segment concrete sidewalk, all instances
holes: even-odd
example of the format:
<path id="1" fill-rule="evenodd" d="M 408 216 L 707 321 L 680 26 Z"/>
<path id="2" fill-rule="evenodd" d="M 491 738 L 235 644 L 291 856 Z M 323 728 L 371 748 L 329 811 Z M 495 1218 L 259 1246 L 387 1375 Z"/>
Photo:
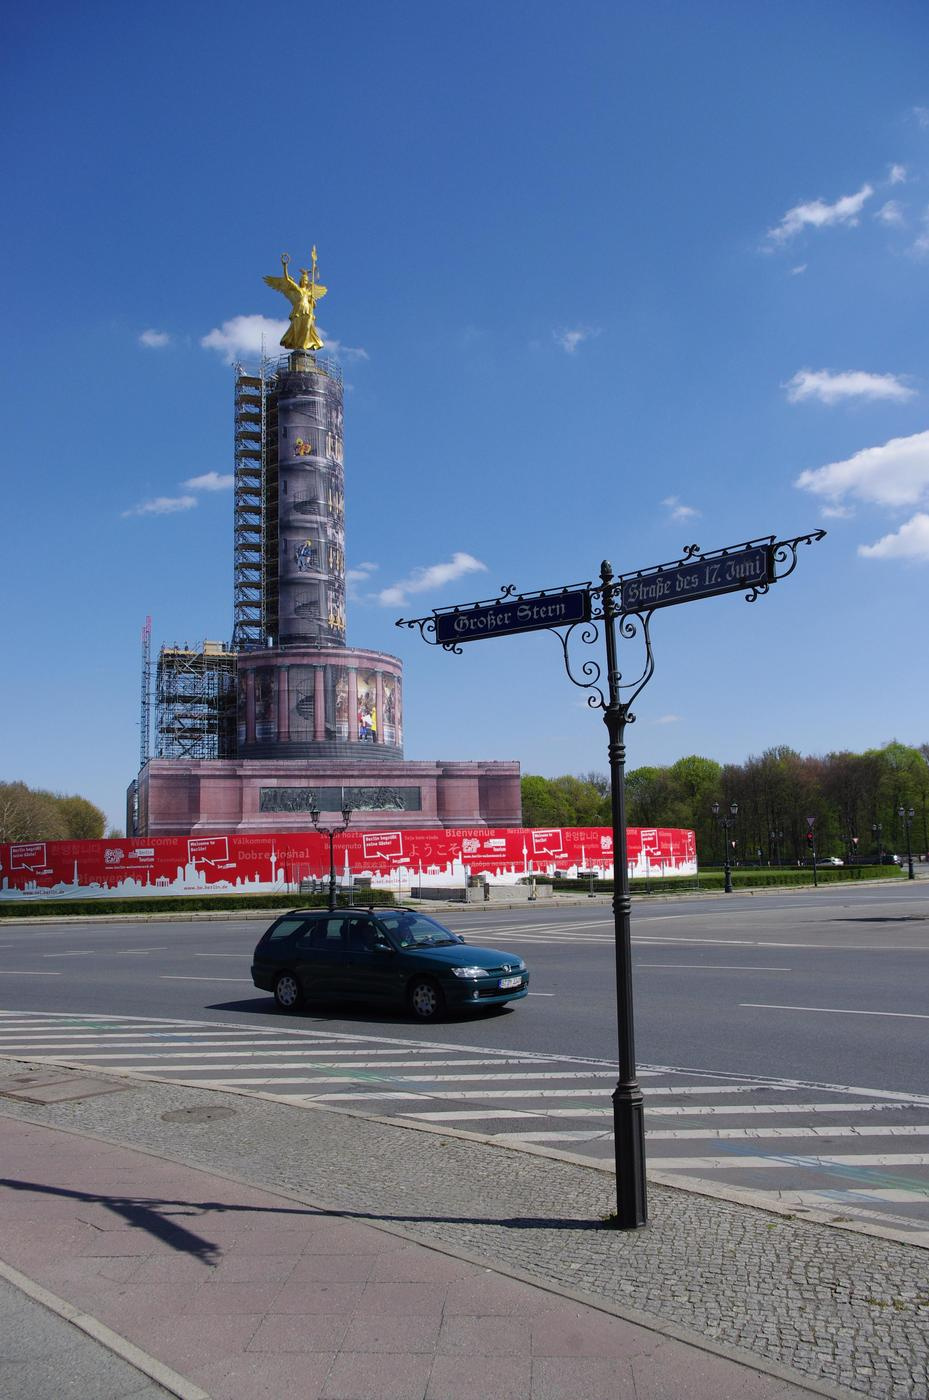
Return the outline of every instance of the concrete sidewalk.
<path id="1" fill-rule="evenodd" d="M 82 1135 L 6 1120 L 3 1125 L 2 1248 L 5 1261 L 148 1355 L 135 1359 L 169 1394 L 230 1400 L 293 1396 L 354 1400 L 444 1400 L 502 1397 L 570 1400 L 691 1396 L 715 1400 L 798 1400 L 811 1392 L 592 1307 L 388 1231 Z M 112 1353 L 101 1343 L 98 1350 L 99 1383 L 81 1366 L 82 1395 L 146 1394 L 143 1368 L 136 1390 L 112 1390 Z M 42 1337 L 46 1397 L 68 1394 L 69 1361 Z M 16 1360 L 0 1369 L 0 1392 L 27 1396 L 26 1366 Z M 6 1315 L 3 1335 L 19 1335 L 24 1321 Z"/>
<path id="2" fill-rule="evenodd" d="M 649 1228 L 627 1234 L 603 1228 L 614 1186 L 610 1173 L 472 1140 L 247 1096 L 6 1063 L 23 1079 L 20 1098 L 7 1079 L 0 1126 L 0 1252 L 6 1279 L 27 1284 L 42 1310 L 0 1287 L 3 1333 L 0 1396 L 30 1397 L 211 1396 L 216 1400 L 314 1400 L 505 1400 L 796 1400 L 805 1395 L 929 1396 L 927 1252 L 664 1187 L 651 1187 Z M 87 1356 L 74 1360 L 67 1342 L 79 1328 L 93 1336 L 99 1375 L 87 1385 Z M 114 1353 L 129 1370 L 115 1376 Z"/>

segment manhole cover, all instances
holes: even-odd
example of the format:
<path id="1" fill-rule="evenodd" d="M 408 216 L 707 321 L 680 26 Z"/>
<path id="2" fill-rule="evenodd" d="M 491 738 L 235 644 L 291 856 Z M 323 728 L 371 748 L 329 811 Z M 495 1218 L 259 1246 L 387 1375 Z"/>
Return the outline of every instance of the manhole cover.
<path id="1" fill-rule="evenodd" d="M 235 1116 L 236 1110 L 232 1108 L 223 1106 L 213 1106 L 211 1107 L 193 1107 L 165 1112 L 161 1116 L 161 1121 L 170 1122 L 199 1124 Z"/>

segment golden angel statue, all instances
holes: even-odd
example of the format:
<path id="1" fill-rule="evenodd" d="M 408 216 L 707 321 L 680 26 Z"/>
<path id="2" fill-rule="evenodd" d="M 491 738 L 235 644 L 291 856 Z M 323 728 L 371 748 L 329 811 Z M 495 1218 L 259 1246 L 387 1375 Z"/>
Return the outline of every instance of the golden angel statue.
<path id="1" fill-rule="evenodd" d="M 315 245 L 312 250 L 312 270 L 302 269 L 300 283 L 295 282 L 288 272 L 289 256 L 283 253 L 281 258 L 283 277 L 264 276 L 265 283 L 286 296 L 292 305 L 289 327 L 280 343 L 283 347 L 293 350 L 316 350 L 324 348 L 315 324 L 315 303 L 326 294 L 328 288 L 316 282 L 317 254 Z"/>

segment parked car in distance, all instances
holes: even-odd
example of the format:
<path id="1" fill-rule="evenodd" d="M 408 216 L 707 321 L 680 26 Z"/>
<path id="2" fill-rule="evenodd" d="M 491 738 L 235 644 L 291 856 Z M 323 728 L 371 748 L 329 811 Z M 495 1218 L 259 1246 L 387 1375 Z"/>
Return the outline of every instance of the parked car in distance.
<path id="1" fill-rule="evenodd" d="M 818 867 L 840 867 L 844 865 L 844 861 L 840 858 L 832 856 L 819 859 L 816 863 Z"/>
<path id="2" fill-rule="evenodd" d="M 361 1001 L 404 1007 L 419 1021 L 433 1021 L 446 1012 L 499 1006 L 528 995 L 529 973 L 522 958 L 515 954 L 466 944 L 464 939 L 428 916 L 408 908 L 369 909 L 350 907 L 334 911 L 317 909 L 293 910 L 273 921 L 254 950 L 251 972 L 256 988 L 272 992 L 280 1010 L 297 1010 L 304 1002 Z"/>
<path id="3" fill-rule="evenodd" d="M 878 857 L 878 863 L 886 865 L 902 865 L 902 858 L 896 854 L 885 852 Z"/>

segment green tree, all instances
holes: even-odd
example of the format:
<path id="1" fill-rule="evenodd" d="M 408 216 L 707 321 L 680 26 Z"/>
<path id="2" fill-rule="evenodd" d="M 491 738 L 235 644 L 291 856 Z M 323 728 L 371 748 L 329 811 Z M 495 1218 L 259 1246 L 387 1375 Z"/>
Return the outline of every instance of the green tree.
<path id="1" fill-rule="evenodd" d="M 566 809 L 571 812 L 570 825 L 585 826 L 599 826 L 610 820 L 610 804 L 592 784 L 581 778 L 565 775 L 554 779 L 552 785 L 555 790 L 563 796 Z"/>
<path id="2" fill-rule="evenodd" d="M 529 827 L 559 827 L 573 824 L 566 809 L 564 795 L 555 788 L 550 780 L 538 775 L 525 775 L 521 781 L 522 805 L 522 815 L 523 825 Z"/>
<path id="3" fill-rule="evenodd" d="M 0 783 L 0 839 L 9 842 L 21 842 L 66 839 L 68 835 L 66 821 L 59 808 L 57 798 L 47 791 L 31 789 L 21 782 Z"/>
<path id="4" fill-rule="evenodd" d="M 105 813 L 85 798 L 75 795 L 58 797 L 57 802 L 59 810 L 67 826 L 67 834 L 70 839 L 81 839 L 85 840 L 100 839 L 104 833 L 106 822 Z"/>

